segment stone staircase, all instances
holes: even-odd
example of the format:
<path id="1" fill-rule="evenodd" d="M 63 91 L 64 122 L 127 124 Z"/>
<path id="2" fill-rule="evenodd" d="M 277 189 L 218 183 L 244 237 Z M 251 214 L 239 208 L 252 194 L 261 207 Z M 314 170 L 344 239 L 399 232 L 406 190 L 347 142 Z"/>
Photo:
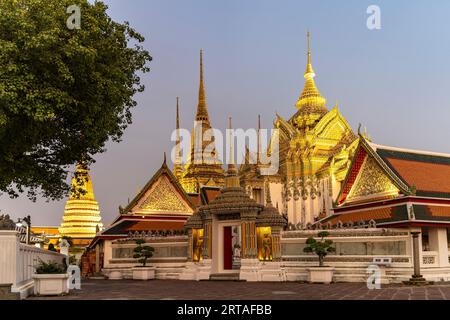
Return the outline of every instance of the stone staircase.
<path id="1" fill-rule="evenodd" d="M 12 293 L 11 290 L 11 284 L 0 284 L 0 300 L 20 300 L 20 293 Z"/>
<path id="2" fill-rule="evenodd" d="M 245 281 L 239 279 L 239 273 L 221 273 L 219 274 L 211 274 L 209 280 L 214 281 Z"/>

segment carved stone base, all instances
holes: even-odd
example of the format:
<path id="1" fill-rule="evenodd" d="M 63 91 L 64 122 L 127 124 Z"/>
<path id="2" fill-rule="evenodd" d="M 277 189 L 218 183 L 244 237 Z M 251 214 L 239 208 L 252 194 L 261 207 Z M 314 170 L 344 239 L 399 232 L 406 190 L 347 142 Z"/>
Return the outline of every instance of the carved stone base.
<path id="1" fill-rule="evenodd" d="M 414 275 L 407 281 L 402 282 L 406 285 L 423 286 L 429 285 L 433 285 L 435 283 L 432 281 L 428 281 L 421 275 Z"/>
<path id="2" fill-rule="evenodd" d="M 259 274 L 260 266 L 260 261 L 257 259 L 241 259 L 241 264 L 239 280 L 254 281 L 260 281 L 260 272 Z"/>
<path id="3" fill-rule="evenodd" d="M 208 280 L 210 279 L 211 271 L 212 260 L 210 259 L 205 259 L 199 264 L 198 268 L 197 279 L 195 280 Z"/>
<path id="4" fill-rule="evenodd" d="M 187 262 L 185 268 L 180 274 L 179 279 L 182 280 L 198 280 L 199 267 L 198 266 L 199 263 L 195 262 Z"/>

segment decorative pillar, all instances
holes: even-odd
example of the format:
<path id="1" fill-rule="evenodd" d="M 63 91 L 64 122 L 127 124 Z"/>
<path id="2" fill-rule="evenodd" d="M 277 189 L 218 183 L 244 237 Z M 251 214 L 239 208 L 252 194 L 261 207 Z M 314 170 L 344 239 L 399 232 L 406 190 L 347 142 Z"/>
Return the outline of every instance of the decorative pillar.
<path id="1" fill-rule="evenodd" d="M 423 277 L 420 273 L 420 266 L 421 262 L 420 259 L 421 255 L 420 254 L 421 248 L 419 242 L 419 237 L 422 233 L 418 231 L 413 231 L 411 232 L 413 243 L 413 257 L 414 273 L 410 279 L 410 280 L 406 282 L 407 284 L 418 285 L 423 285 L 430 284 Z"/>
<path id="2" fill-rule="evenodd" d="M 193 231 L 190 227 L 188 230 L 187 228 L 188 236 L 188 242 L 187 259 L 188 261 L 192 261 L 193 259 Z"/>
<path id="3" fill-rule="evenodd" d="M 206 220 L 205 219 L 204 230 L 204 241 L 203 246 L 204 244 L 203 253 L 203 259 L 211 259 L 212 255 L 211 256 L 212 240 L 212 232 L 211 234 L 212 228 L 212 222 L 210 219 Z"/>

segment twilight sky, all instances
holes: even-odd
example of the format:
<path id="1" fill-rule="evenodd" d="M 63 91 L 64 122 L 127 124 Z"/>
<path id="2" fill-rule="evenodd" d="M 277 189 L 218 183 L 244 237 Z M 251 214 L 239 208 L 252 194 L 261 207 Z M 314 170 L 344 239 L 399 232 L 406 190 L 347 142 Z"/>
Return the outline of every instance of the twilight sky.
<path id="1" fill-rule="evenodd" d="M 450 153 L 450 89 L 450 2 L 446 0 L 421 1 L 399 0 L 392 1 L 366 0 L 327 1 L 207 0 L 109 0 L 109 13 L 115 21 L 127 21 L 146 37 L 145 45 L 152 55 L 151 72 L 142 77 L 147 89 L 136 97 L 138 105 L 133 111 L 133 124 L 126 130 L 122 143 L 108 143 L 106 153 L 97 155 L 91 171 L 96 197 L 99 202 L 104 224 L 109 224 L 118 213 L 118 205 L 126 205 L 161 165 L 164 151 L 170 152 L 172 145 L 170 135 L 175 124 L 175 96 L 181 99 L 181 127 L 192 128 L 198 89 L 198 55 L 201 47 L 204 51 L 206 93 L 210 118 L 214 127 L 225 130 L 229 115 L 233 115 L 233 127 L 238 128 L 256 127 L 257 114 L 261 114 L 263 128 L 271 128 L 276 112 L 287 119 L 296 112 L 295 103 L 304 85 L 303 73 L 306 61 L 306 30 L 311 31 L 312 63 L 317 76 L 315 80 L 330 110 L 338 99 L 342 113 L 355 131 L 361 122 L 376 143 L 400 147 Z M 1 194 L 0 209 L 15 218 L 31 214 L 33 225 L 60 225 L 66 199 L 56 202 L 47 202 L 41 199 L 34 203 L 23 196 L 13 200 Z M 367 8 L 371 3 L 381 7 L 381 30 L 370 30 L 366 28 Z"/>

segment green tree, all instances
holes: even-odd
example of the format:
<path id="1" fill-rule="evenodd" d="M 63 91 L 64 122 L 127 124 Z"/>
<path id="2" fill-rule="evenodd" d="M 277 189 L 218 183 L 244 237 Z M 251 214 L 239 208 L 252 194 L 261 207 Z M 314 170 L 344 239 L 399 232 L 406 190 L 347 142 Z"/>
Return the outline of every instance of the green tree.
<path id="1" fill-rule="evenodd" d="M 89 164 L 93 162 L 92 155 L 105 151 L 105 143 L 110 140 L 119 142 L 124 130 L 132 121 L 131 108 L 135 106 L 134 94 L 144 90 L 139 75 L 149 71 L 148 64 L 152 58 L 142 45 L 144 37 L 133 29 L 128 22 L 120 23 L 114 21 L 107 15 L 107 6 L 99 0 L 91 4 L 86 0 L 0 0 L 0 193 L 7 193 L 11 197 L 16 197 L 27 190 L 27 196 L 34 201 L 39 194 L 51 200 L 64 198 L 71 186 L 66 182 L 70 166 L 80 161 Z M 71 15 L 66 9 L 71 5 L 77 5 L 81 11 L 81 24 L 79 29 L 69 29 L 66 22 Z"/>
<path id="2" fill-rule="evenodd" d="M 142 264 L 144 268 L 149 257 L 150 259 L 153 255 L 154 249 L 153 247 L 142 245 L 146 242 L 145 241 L 144 239 L 137 239 L 136 241 L 137 247 L 134 248 L 134 253 L 133 258 L 138 259 L 139 259 L 138 262 Z"/>
<path id="3" fill-rule="evenodd" d="M 335 247 L 332 247 L 333 241 L 328 239 L 323 239 L 328 236 L 329 236 L 329 232 L 325 231 L 322 231 L 318 233 L 318 237 L 321 237 L 320 241 L 318 241 L 313 237 L 309 237 L 306 241 L 306 245 L 307 245 L 304 249 L 305 254 L 306 253 L 314 253 L 318 255 L 319 259 L 319 266 L 322 267 L 324 266 L 323 262 L 325 257 L 327 254 L 335 251 Z"/>

